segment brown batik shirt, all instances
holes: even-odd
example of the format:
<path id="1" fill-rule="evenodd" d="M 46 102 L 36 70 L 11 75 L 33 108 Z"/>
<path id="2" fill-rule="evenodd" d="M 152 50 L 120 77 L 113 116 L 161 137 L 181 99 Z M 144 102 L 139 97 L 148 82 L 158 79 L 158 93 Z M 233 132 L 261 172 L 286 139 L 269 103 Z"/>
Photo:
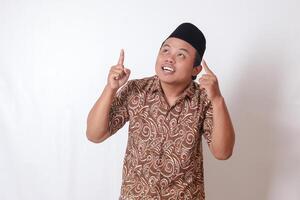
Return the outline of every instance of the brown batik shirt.
<path id="1" fill-rule="evenodd" d="M 202 134 L 209 144 L 211 140 L 212 124 L 212 106 L 204 89 L 200 89 L 198 84 L 193 81 L 185 90 L 173 106 L 169 106 L 166 100 L 157 76 L 137 80 L 131 80 L 119 91 L 113 101 L 110 113 L 110 131 L 112 135 L 129 120 L 129 130 L 127 147 L 125 155 L 123 168 L 121 193 L 120 200 L 177 200 L 181 199 L 190 200 L 205 200 L 204 189 L 203 164 L 202 147 Z"/>

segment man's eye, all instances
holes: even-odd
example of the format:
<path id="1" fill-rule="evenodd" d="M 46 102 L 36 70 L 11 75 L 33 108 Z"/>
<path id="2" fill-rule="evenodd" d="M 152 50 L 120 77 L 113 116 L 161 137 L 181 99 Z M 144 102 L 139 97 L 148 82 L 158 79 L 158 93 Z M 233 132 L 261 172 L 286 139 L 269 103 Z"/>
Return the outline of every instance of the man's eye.
<path id="1" fill-rule="evenodd" d="M 162 49 L 163 54 L 164 53 L 168 52 L 168 49 Z"/>
<path id="2" fill-rule="evenodd" d="M 183 53 L 179 53 L 178 56 L 181 58 L 185 58 L 185 55 Z"/>

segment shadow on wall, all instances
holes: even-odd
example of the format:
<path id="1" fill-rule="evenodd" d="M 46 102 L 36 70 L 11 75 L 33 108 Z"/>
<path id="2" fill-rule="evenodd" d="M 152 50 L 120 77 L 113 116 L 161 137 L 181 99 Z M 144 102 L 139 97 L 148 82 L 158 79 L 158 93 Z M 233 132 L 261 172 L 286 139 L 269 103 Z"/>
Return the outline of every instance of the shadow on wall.
<path id="1" fill-rule="evenodd" d="M 226 161 L 217 161 L 210 156 L 208 157 L 205 171 L 206 181 L 206 187 L 207 199 L 212 200 L 220 199 L 231 200 L 275 200 L 284 198 L 271 198 L 273 190 L 276 190 L 273 186 L 274 174 L 278 172 L 277 164 L 283 161 L 281 150 L 285 132 L 283 124 L 278 123 L 278 116 L 282 116 L 280 109 L 282 102 L 282 92 L 280 90 L 283 79 L 284 68 L 285 60 L 283 47 L 271 41 L 254 41 L 254 46 L 242 56 L 247 60 L 243 60 L 238 67 L 240 74 L 236 74 L 237 78 L 236 87 L 232 92 L 235 96 L 231 98 L 231 102 L 226 102 L 230 105 L 230 112 L 233 120 L 236 133 L 236 144 L 233 157 Z M 290 169 L 294 172 L 282 172 L 283 177 L 287 173 L 297 174 L 298 166 Z"/>

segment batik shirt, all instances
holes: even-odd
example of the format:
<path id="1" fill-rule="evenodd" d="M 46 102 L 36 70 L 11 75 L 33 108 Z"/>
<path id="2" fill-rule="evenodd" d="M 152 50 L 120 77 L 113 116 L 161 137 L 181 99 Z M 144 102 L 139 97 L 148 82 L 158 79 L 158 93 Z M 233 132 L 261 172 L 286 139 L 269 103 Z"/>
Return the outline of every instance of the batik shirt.
<path id="1" fill-rule="evenodd" d="M 200 89 L 199 85 L 193 80 L 176 101 L 174 105 L 170 106 L 166 99 L 157 76 L 141 79 L 128 81 L 119 91 L 113 101 L 110 113 L 110 133 L 114 134 L 129 120 L 128 141 L 124 161 L 122 177 L 122 182 L 120 200 L 178 200 L 182 199 L 191 200 L 205 200 L 204 185 L 203 166 L 202 143 L 202 137 L 203 135 L 209 145 L 211 141 L 212 125 L 212 106 L 204 89 Z"/>

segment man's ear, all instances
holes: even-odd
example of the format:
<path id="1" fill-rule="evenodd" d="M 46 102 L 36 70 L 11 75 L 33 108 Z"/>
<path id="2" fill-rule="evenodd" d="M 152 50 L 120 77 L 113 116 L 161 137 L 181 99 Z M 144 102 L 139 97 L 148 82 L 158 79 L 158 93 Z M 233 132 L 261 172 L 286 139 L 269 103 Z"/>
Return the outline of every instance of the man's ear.
<path id="1" fill-rule="evenodd" d="M 192 74 L 193 76 L 197 76 L 202 70 L 202 68 L 201 63 L 200 65 L 193 67 L 193 71 Z"/>

